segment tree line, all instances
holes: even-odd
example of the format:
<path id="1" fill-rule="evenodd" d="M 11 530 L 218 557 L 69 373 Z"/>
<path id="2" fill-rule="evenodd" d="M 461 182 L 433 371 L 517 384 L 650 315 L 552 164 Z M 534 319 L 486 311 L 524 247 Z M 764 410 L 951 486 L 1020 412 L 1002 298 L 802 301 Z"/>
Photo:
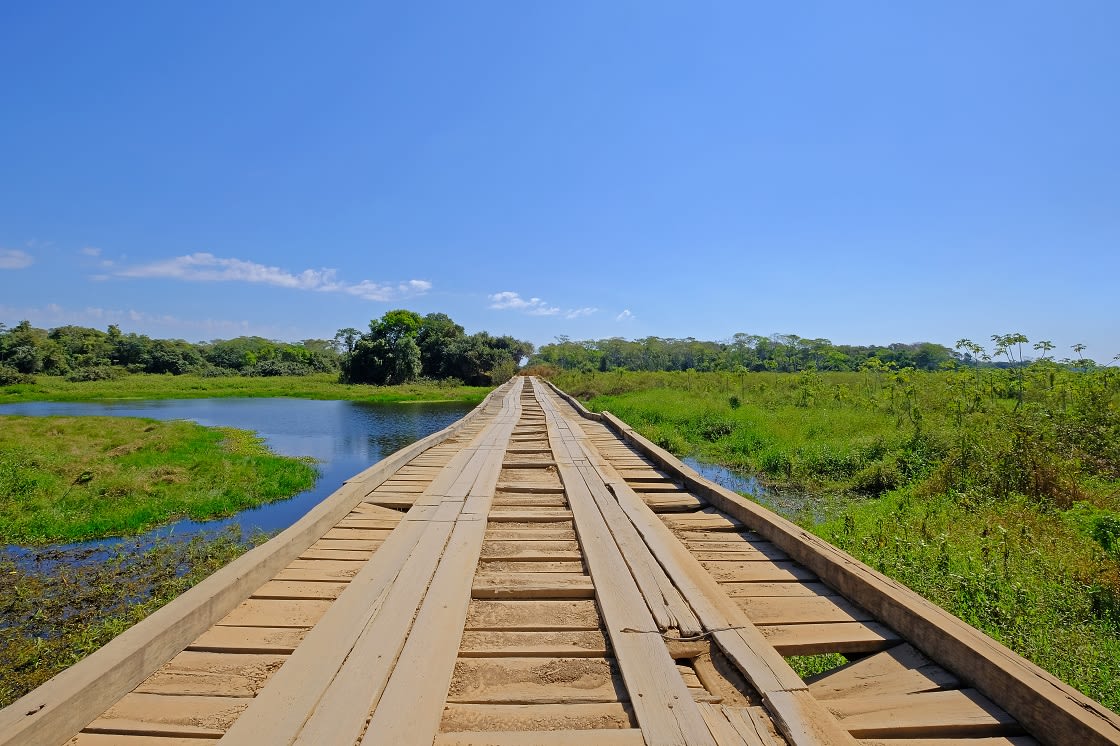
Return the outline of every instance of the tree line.
<path id="1" fill-rule="evenodd" d="M 368 332 L 352 328 L 340 329 L 333 339 L 308 339 L 292 343 L 251 336 L 194 343 L 179 339 L 161 339 L 123 331 L 115 324 L 105 330 L 71 325 L 48 329 L 36 328 L 25 320 L 10 328 L 0 322 L 0 385 L 30 381 L 35 374 L 62 376 L 74 381 L 106 380 L 130 373 L 263 376 L 293 376 L 337 372 L 343 383 L 395 384 L 421 379 L 457 379 L 469 385 L 486 385 L 507 380 L 533 350 L 532 343 L 482 332 L 469 335 L 446 314 L 435 313 L 424 316 L 405 310 L 393 310 L 370 322 Z"/>
<path id="2" fill-rule="evenodd" d="M 540 347 L 530 360 L 530 365 L 547 365 L 565 370 L 582 372 L 623 370 L 638 371 L 774 371 L 793 372 L 809 370 L 836 371 L 854 371 L 869 367 L 926 370 L 936 370 L 964 366 L 1016 367 L 1024 364 L 1021 348 L 1029 341 L 1023 334 L 993 335 L 994 353 L 988 354 L 983 347 L 966 339 L 957 342 L 955 349 L 933 342 L 895 343 L 887 345 L 837 345 L 826 339 L 804 338 L 794 334 L 759 335 L 739 333 L 725 341 L 650 337 L 634 340 L 616 338 L 576 341 L 563 337 Z M 1081 356 L 1084 344 L 1072 346 L 1078 357 L 1061 361 L 1074 366 L 1094 365 L 1093 361 Z M 1046 360 L 1055 346 L 1048 341 L 1041 341 L 1032 346 Z M 1019 358 L 1007 357 L 1009 349 L 1019 349 Z"/>

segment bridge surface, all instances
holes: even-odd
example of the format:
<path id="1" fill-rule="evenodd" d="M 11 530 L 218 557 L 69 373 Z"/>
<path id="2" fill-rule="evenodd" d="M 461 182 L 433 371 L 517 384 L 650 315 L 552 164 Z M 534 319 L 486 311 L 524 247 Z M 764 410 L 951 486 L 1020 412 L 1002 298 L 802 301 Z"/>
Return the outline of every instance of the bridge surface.
<path id="1" fill-rule="evenodd" d="M 963 623 L 793 524 L 701 477 L 609 415 L 592 415 L 542 381 L 515 377 L 463 420 L 359 473 L 292 528 L 246 555 L 0 714 L 0 743 L 146 746 L 222 744 L 598 744 L 794 745 L 855 743 L 914 746 L 1120 743 L 1120 718 Z M 851 662 L 804 681 L 794 673 L 785 656 L 841 653 Z"/>

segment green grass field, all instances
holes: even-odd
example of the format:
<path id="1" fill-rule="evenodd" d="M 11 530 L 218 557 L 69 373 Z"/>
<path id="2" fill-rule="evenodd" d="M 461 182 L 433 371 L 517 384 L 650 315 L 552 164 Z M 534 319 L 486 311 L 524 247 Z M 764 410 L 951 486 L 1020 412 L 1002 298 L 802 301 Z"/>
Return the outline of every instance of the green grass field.
<path id="1" fill-rule="evenodd" d="M 273 455 L 253 433 L 229 428 L 208 428 L 184 421 L 162 422 L 137 418 L 99 417 L 38 417 L 0 416 L 0 542 L 33 545 L 135 534 L 177 518 L 209 519 L 290 496 L 313 486 L 317 473 L 308 461 Z"/>
<path id="2" fill-rule="evenodd" d="M 239 376 L 206 377 L 191 375 L 130 374 L 117 379 L 100 381 L 72 382 L 58 376 L 37 376 L 35 383 L 0 386 L 0 404 L 28 401 L 97 401 L 246 397 L 277 397 L 374 402 L 443 401 L 478 403 L 489 393 L 491 387 L 477 387 L 439 382 L 419 382 L 394 386 L 379 386 L 339 383 L 337 373 L 324 373 L 304 376 L 253 377 Z"/>

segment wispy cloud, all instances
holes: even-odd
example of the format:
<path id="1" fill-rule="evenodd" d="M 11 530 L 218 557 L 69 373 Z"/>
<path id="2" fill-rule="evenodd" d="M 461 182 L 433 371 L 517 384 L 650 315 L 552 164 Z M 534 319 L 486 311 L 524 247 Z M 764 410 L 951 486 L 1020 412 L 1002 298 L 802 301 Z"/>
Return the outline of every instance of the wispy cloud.
<path id="1" fill-rule="evenodd" d="M 631 320 L 635 318 L 634 314 L 628 309 L 625 309 L 615 317 L 617 321 L 624 321 Z"/>
<path id="2" fill-rule="evenodd" d="M 308 291 L 342 293 L 373 301 L 389 301 L 426 294 L 433 285 L 427 280 L 413 280 L 383 283 L 364 280 L 355 283 L 340 280 L 335 269 L 308 269 L 296 273 L 277 267 L 240 259 L 219 257 L 204 251 L 161 261 L 118 269 L 113 274 L 120 277 L 139 278 L 165 278 L 196 282 L 242 282 L 268 285 Z"/>
<path id="3" fill-rule="evenodd" d="M 541 299 L 536 297 L 525 299 L 521 297 L 519 293 L 510 291 L 503 291 L 489 295 L 490 308 L 501 310 L 515 310 L 534 315 L 556 315 L 560 313 L 560 308 L 550 305 Z"/>
<path id="4" fill-rule="evenodd" d="M 587 307 L 571 309 L 564 309 L 550 304 L 538 297 L 523 298 L 519 293 L 511 291 L 502 291 L 488 296 L 490 309 L 505 310 L 514 310 L 531 315 L 548 316 L 562 316 L 568 319 L 574 319 L 584 317 L 596 313 L 599 309 L 592 307 Z"/>
<path id="5" fill-rule="evenodd" d="M 4 249 L 0 248 L 0 269 L 22 269 L 31 265 L 34 261 L 33 257 L 28 253 L 24 251 L 16 249 Z"/>
<path id="6" fill-rule="evenodd" d="M 101 249 L 96 247 L 87 246 L 80 249 L 80 254 L 91 257 L 97 257 L 101 255 Z"/>

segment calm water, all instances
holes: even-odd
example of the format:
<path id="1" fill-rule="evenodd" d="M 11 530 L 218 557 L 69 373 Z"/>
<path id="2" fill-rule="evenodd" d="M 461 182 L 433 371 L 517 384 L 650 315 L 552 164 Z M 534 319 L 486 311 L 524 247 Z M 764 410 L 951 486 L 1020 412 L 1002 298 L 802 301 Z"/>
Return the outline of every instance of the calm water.
<path id="1" fill-rule="evenodd" d="M 358 402 L 275 399 L 212 399 L 111 403 L 32 402 L 0 406 L 0 414 L 143 417 L 162 420 L 184 419 L 208 426 L 226 426 L 256 431 L 274 452 L 287 456 L 303 456 L 315 458 L 320 474 L 315 487 L 288 499 L 241 512 L 233 517 L 204 522 L 182 520 L 157 529 L 140 538 L 141 544 L 163 536 L 188 536 L 201 531 L 216 531 L 235 524 L 247 532 L 254 530 L 275 531 L 288 527 L 350 477 L 393 452 L 456 421 L 469 411 L 472 406 L 458 403 L 363 404 Z M 117 538 L 66 546 L 73 549 L 87 549 L 121 541 Z M 24 550 L 9 546 L 9 553 L 24 554 Z"/>

